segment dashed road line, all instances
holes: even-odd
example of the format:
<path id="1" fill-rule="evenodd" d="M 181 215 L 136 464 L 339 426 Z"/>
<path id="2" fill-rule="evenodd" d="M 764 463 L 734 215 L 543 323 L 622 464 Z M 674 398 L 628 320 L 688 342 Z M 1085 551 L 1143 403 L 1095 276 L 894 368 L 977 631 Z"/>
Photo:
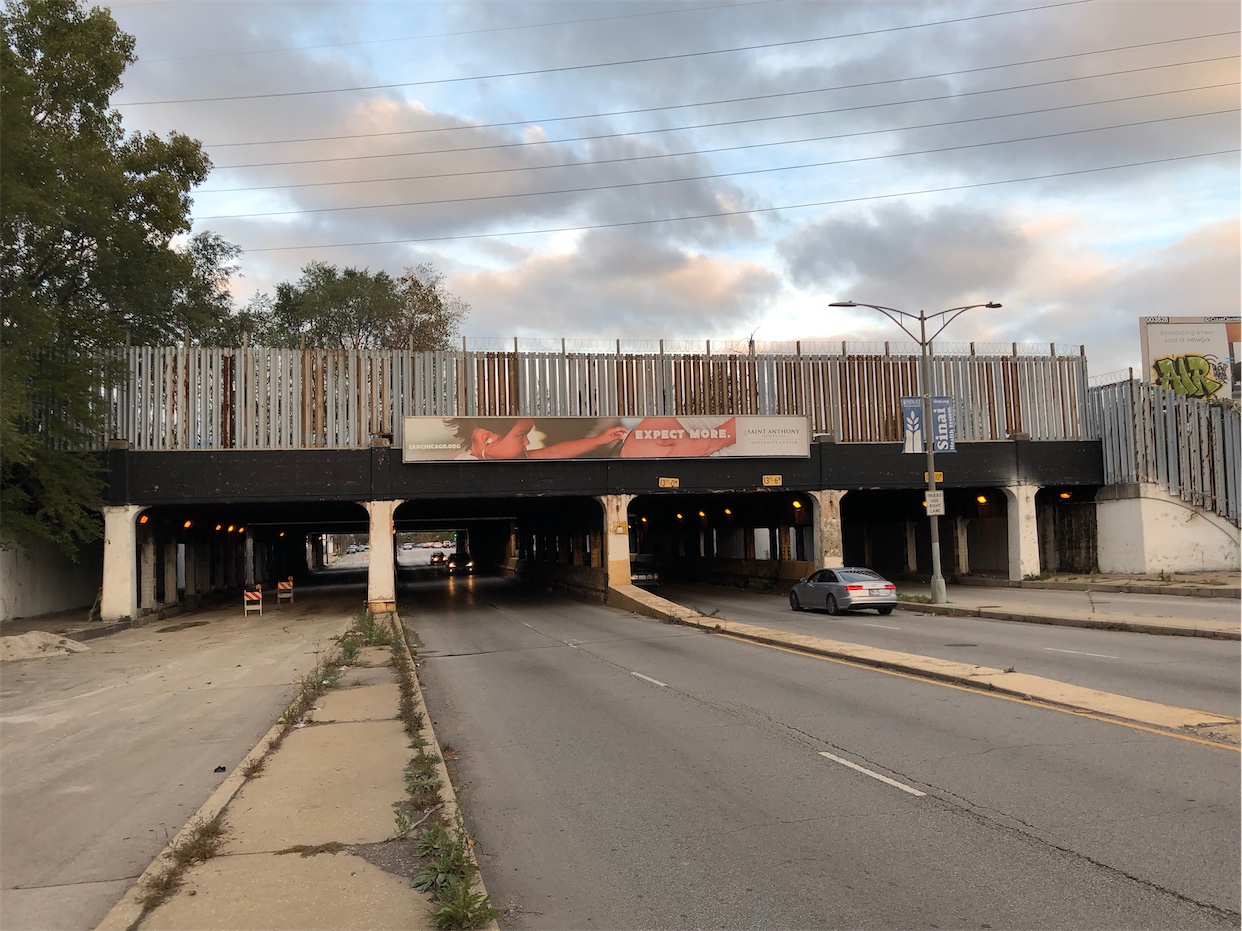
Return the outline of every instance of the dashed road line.
<path id="1" fill-rule="evenodd" d="M 1050 651 L 1101 658 L 1106 658 L 1117 659 L 1120 657 L 1117 656 L 1070 650 L 1051 648 L 1043 648 L 1047 651 Z"/>
<path id="2" fill-rule="evenodd" d="M 631 671 L 631 675 L 632 675 L 660 687 L 664 688 L 668 687 L 666 683 L 660 681 L 635 671 Z"/>
<path id="3" fill-rule="evenodd" d="M 901 628 L 887 625 L 875 624 L 868 623 L 863 625 L 865 626 L 875 628 L 894 630 L 899 631 L 903 629 Z"/>
<path id="4" fill-rule="evenodd" d="M 828 752 L 820 751 L 820 755 L 856 771 L 885 783 L 917 797 L 925 797 L 926 793 L 904 784 Z"/>

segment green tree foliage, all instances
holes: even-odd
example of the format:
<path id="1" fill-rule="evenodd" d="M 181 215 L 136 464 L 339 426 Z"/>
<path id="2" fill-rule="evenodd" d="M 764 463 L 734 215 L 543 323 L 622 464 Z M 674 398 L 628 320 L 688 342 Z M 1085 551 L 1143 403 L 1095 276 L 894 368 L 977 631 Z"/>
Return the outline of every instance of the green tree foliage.
<path id="1" fill-rule="evenodd" d="M 448 348 L 469 308 L 461 299 L 443 290 L 443 275 L 428 265 L 421 265 L 396 278 L 382 271 L 375 273 L 354 268 L 341 269 L 316 261 L 304 268 L 300 280 L 278 284 L 274 296 L 259 295 L 245 309 L 221 324 L 215 336 L 220 343 L 234 345 L 241 332 L 247 333 L 252 344 L 291 347 L 367 349 L 390 348 L 422 351 Z"/>
<path id="2" fill-rule="evenodd" d="M 173 248 L 173 238 L 189 232 L 190 190 L 205 179 L 211 166 L 199 143 L 183 135 L 126 134 L 110 100 L 133 57 L 134 39 L 120 31 L 107 10 L 82 8 L 76 0 L 10 0 L 0 15 L 3 42 L 0 46 L 0 264 L 0 400 L 0 530 L 8 541 L 30 534 L 46 537 L 73 555 L 79 544 L 97 536 L 100 475 L 83 449 L 102 427 L 101 389 L 122 374 L 103 351 L 124 342 L 127 334 L 137 343 L 169 343 L 189 331 L 207 332 L 228 308 L 224 284 L 236 252 L 216 236 L 196 237 L 187 248 Z"/>

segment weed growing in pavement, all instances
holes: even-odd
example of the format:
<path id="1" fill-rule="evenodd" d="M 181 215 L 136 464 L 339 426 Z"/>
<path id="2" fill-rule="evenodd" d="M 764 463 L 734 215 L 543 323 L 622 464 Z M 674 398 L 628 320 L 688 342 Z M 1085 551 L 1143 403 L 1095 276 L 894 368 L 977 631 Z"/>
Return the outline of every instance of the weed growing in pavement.
<path id="1" fill-rule="evenodd" d="M 261 756 L 249 761 L 243 769 L 242 773 L 245 778 L 250 779 L 256 778 L 262 774 L 265 766 L 266 756 Z"/>
<path id="2" fill-rule="evenodd" d="M 373 611 L 369 608 L 364 608 L 356 618 L 352 629 L 357 632 L 363 644 L 369 646 L 390 646 L 393 642 L 393 635 L 387 624 L 377 620 Z"/>
<path id="3" fill-rule="evenodd" d="M 903 593 L 899 592 L 897 595 L 898 600 L 902 602 L 931 604 L 931 597 L 927 595 Z"/>
<path id="4" fill-rule="evenodd" d="M 342 662 L 348 664 L 353 663 L 357 658 L 360 652 L 361 644 L 359 640 L 351 633 L 341 640 L 339 647 Z"/>
<path id="5" fill-rule="evenodd" d="M 395 836 L 399 839 L 405 839 L 409 834 L 413 824 L 407 814 L 399 809 L 394 809 L 394 817 L 396 832 Z"/>
<path id="6" fill-rule="evenodd" d="M 185 871 L 192 865 L 212 858 L 218 853 L 228 831 L 220 814 L 208 821 L 200 821 L 194 824 L 169 853 L 169 865 L 144 881 L 138 900 L 143 909 L 149 911 L 165 901 L 181 886 Z"/>
<path id="7" fill-rule="evenodd" d="M 486 893 L 473 891 L 472 883 L 458 879 L 448 885 L 442 892 L 433 913 L 433 923 L 436 928 L 445 931 L 457 931 L 457 929 L 479 929 L 500 916 L 500 911 L 491 905 Z"/>

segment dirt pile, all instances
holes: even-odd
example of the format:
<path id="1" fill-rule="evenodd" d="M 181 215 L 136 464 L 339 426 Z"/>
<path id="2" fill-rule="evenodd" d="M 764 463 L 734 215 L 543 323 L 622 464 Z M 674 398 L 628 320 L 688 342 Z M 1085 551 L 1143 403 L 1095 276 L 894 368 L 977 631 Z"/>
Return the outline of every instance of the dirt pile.
<path id="1" fill-rule="evenodd" d="M 90 650 L 85 645 L 73 640 L 42 631 L 32 631 L 18 636 L 0 637 L 0 661 L 17 660 L 62 655 Z"/>

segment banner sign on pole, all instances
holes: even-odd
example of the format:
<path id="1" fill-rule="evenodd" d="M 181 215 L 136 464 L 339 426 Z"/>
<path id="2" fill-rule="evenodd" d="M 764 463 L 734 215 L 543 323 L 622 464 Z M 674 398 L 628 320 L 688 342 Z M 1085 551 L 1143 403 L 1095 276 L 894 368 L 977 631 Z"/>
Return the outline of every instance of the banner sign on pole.
<path id="1" fill-rule="evenodd" d="M 934 452 L 955 452 L 955 427 L 951 414 L 951 398 L 946 396 L 931 397 L 932 435 Z M 923 422 L 923 398 L 918 396 L 911 397 L 903 396 L 901 400 L 905 441 L 903 453 L 925 453 Z"/>
<path id="2" fill-rule="evenodd" d="M 760 457 L 809 457 L 811 435 L 808 418 L 797 416 L 707 416 L 607 417 L 441 417 L 413 416 L 403 418 L 402 454 L 404 462 L 607 458 L 678 459 Z"/>

